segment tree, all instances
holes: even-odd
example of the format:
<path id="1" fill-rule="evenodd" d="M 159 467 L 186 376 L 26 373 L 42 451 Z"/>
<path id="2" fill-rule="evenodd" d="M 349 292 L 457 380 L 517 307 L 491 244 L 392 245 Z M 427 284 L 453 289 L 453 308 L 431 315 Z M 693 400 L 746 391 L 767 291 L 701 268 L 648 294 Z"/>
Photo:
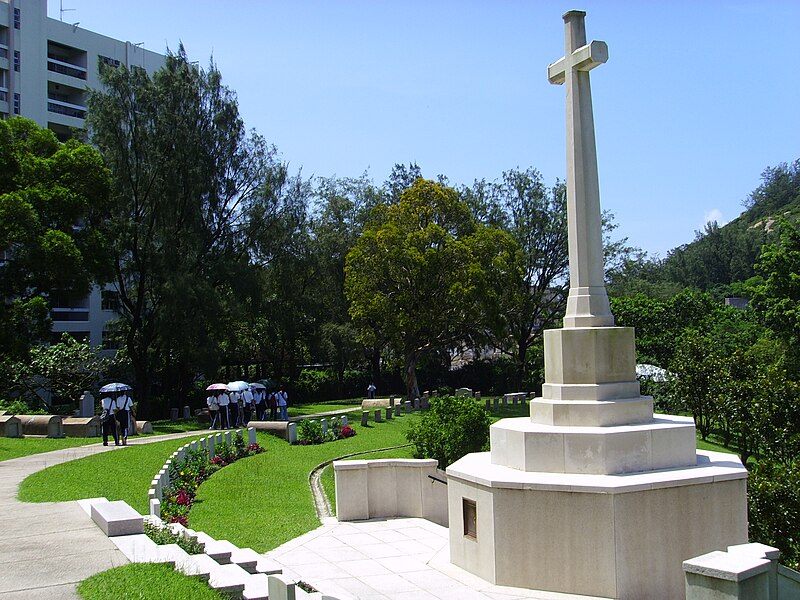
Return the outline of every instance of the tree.
<path id="1" fill-rule="evenodd" d="M 454 189 L 418 178 L 411 187 L 403 192 L 397 204 L 377 206 L 365 230 L 347 257 L 345 272 L 345 291 L 354 323 L 365 336 L 379 330 L 403 359 L 408 397 L 420 396 L 415 367 L 420 357 L 436 349 L 446 348 L 476 332 L 483 332 L 486 327 L 486 305 L 495 299 L 495 289 L 488 284 L 496 272 L 506 271 L 517 248 L 512 239 L 501 231 L 474 223 L 466 203 L 460 202 Z"/>
<path id="2" fill-rule="evenodd" d="M 568 288 L 569 262 L 565 187 L 558 182 L 552 189 L 547 189 L 539 172 L 534 169 L 524 171 L 512 170 L 503 173 L 502 180 L 497 183 L 476 182 L 472 190 L 464 191 L 469 203 L 479 207 L 480 212 L 510 234 L 521 250 L 511 257 L 513 261 L 506 280 L 493 282 L 498 292 L 498 301 L 492 305 L 492 325 L 487 331 L 490 343 L 505 354 L 513 358 L 517 372 L 514 389 L 522 389 L 527 379 L 529 349 L 542 339 L 543 330 L 557 326 L 564 313 Z"/>
<path id="3" fill-rule="evenodd" d="M 48 314 L 48 300 L 55 295 L 81 297 L 87 294 L 91 281 L 104 278 L 103 263 L 105 241 L 96 228 L 105 213 L 109 190 L 109 175 L 97 150 L 75 140 L 59 143 L 52 132 L 22 117 L 0 122 L 0 259 L 0 296 L 11 300 L 0 304 L 0 352 L 21 359 L 33 343 L 48 340 L 51 326 Z"/>
<path id="4" fill-rule="evenodd" d="M 165 67 L 150 77 L 143 69 L 100 65 L 102 89 L 89 92 L 88 120 L 93 139 L 113 173 L 112 198 L 108 225 L 115 285 L 119 292 L 126 348 L 134 370 L 140 409 L 146 415 L 153 383 L 159 383 L 180 401 L 198 372 L 214 372 L 220 361 L 220 348 L 228 335 L 233 305 L 248 293 L 257 293 L 251 289 L 250 255 L 256 232 L 268 228 L 282 200 L 273 193 L 274 172 L 281 170 L 275 150 L 256 134 L 247 135 L 233 93 L 221 83 L 221 74 L 212 63 L 206 71 L 190 64 L 182 46 L 176 54 L 167 56 Z"/>
<path id="5" fill-rule="evenodd" d="M 780 234 L 778 243 L 764 246 L 757 262 L 756 269 L 763 279 L 753 288 L 752 305 L 764 324 L 775 332 L 785 343 L 794 358 L 794 366 L 800 363 L 800 354 L 797 350 L 800 345 L 800 228 L 784 219 L 779 220 Z"/>

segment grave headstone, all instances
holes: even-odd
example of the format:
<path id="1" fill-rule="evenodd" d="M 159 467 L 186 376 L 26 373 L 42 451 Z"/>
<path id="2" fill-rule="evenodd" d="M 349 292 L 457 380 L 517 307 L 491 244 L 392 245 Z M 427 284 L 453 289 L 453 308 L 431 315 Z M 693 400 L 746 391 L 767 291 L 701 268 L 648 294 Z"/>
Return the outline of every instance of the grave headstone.
<path id="1" fill-rule="evenodd" d="M 79 416 L 84 417 L 90 417 L 94 416 L 95 412 L 95 401 L 94 397 L 90 391 L 84 391 L 80 398 L 79 403 Z"/>
<path id="2" fill-rule="evenodd" d="M 340 419 L 341 425 L 343 427 L 348 425 L 349 421 L 348 416 L 346 415 L 342 415 Z"/>
<path id="3" fill-rule="evenodd" d="M 323 417 L 320 421 L 321 426 L 323 435 L 328 433 L 327 432 L 329 427 L 328 420 L 324 418 Z"/>
<path id="4" fill-rule="evenodd" d="M 170 420 L 176 423 L 179 419 L 179 409 L 176 407 L 174 407 L 170 409 Z"/>
<path id="5" fill-rule="evenodd" d="M 401 416 L 401 405 L 399 402 L 394 405 L 394 415 L 397 417 Z"/>
<path id="6" fill-rule="evenodd" d="M 464 387 L 463 387 L 455 389 L 455 393 L 456 397 L 468 396 L 472 397 L 472 389 Z"/>
<path id="7" fill-rule="evenodd" d="M 393 417 L 393 410 L 390 406 L 385 409 L 385 417 L 387 421 L 392 419 Z"/>
<path id="8" fill-rule="evenodd" d="M 189 406 L 183 406 L 183 419 L 188 421 L 191 417 L 191 410 Z"/>
<path id="9" fill-rule="evenodd" d="M 376 423 L 380 423 L 383 422 L 382 413 L 382 409 L 378 408 L 379 409 L 375 409 L 374 415 L 374 419 Z"/>
<path id="10" fill-rule="evenodd" d="M 297 426 L 295 422 L 289 422 L 287 425 L 286 434 L 287 438 L 287 442 L 292 445 L 297 443 Z"/>
<path id="11" fill-rule="evenodd" d="M 365 428 L 368 424 L 369 416 L 369 411 L 362 411 L 361 418 L 361 426 Z"/>

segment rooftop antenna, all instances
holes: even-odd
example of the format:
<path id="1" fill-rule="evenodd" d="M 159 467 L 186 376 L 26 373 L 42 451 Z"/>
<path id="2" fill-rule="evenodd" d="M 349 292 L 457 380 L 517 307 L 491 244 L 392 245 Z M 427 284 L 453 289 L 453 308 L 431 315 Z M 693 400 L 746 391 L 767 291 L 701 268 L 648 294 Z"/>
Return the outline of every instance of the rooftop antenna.
<path id="1" fill-rule="evenodd" d="M 71 8 L 64 8 L 63 5 L 63 0 L 60 0 L 60 10 L 59 8 L 60 16 L 60 21 L 63 22 L 63 17 L 65 12 L 71 11 L 75 11 L 77 9 Z"/>

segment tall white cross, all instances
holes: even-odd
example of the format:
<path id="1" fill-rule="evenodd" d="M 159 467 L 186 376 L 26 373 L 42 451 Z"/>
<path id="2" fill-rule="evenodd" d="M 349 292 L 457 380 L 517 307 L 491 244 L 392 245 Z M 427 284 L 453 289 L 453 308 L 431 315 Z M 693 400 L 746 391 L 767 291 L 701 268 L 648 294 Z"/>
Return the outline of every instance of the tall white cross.
<path id="1" fill-rule="evenodd" d="M 548 67 L 548 79 L 553 84 L 566 84 L 567 173 L 567 198 L 570 280 L 570 287 L 564 323 L 564 328 L 614 326 L 604 282 L 603 245 L 596 150 L 589 71 L 609 59 L 606 42 L 594 41 L 587 45 L 583 11 L 569 11 L 563 15 L 566 35 L 566 55 Z"/>

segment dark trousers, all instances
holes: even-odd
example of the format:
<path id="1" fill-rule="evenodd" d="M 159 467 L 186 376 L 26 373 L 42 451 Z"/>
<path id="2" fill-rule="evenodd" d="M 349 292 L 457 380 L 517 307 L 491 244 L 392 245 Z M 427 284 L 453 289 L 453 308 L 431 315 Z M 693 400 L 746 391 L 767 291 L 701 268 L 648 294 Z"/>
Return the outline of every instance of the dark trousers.
<path id="1" fill-rule="evenodd" d="M 277 420 L 277 410 L 278 412 L 277 406 L 270 406 L 270 420 L 273 421 Z"/>
<path id="2" fill-rule="evenodd" d="M 118 423 L 118 436 L 125 440 L 128 436 L 130 414 L 130 410 L 118 410 L 115 416 Z"/>
<path id="3" fill-rule="evenodd" d="M 229 426 L 230 418 L 229 405 L 220 405 L 219 410 L 220 425 L 221 429 L 227 429 Z"/>
<path id="4" fill-rule="evenodd" d="M 255 404 L 255 408 L 256 420 L 263 420 L 265 419 L 264 408 L 264 404 L 263 402 L 261 403 Z"/>
<path id="5" fill-rule="evenodd" d="M 108 444 L 108 439 L 110 433 L 113 438 L 116 445 L 119 445 L 119 440 L 117 428 L 117 423 L 116 419 L 112 417 L 113 418 L 108 419 L 102 423 L 102 434 L 104 446 Z"/>
<path id="6" fill-rule="evenodd" d="M 252 405 L 248 404 L 244 404 L 244 413 L 243 422 L 242 424 L 246 426 L 249 422 L 251 419 L 252 409 Z"/>
<path id="7" fill-rule="evenodd" d="M 233 402 L 229 404 L 229 423 L 228 427 L 235 428 L 238 424 L 239 414 L 239 410 L 238 403 Z"/>

